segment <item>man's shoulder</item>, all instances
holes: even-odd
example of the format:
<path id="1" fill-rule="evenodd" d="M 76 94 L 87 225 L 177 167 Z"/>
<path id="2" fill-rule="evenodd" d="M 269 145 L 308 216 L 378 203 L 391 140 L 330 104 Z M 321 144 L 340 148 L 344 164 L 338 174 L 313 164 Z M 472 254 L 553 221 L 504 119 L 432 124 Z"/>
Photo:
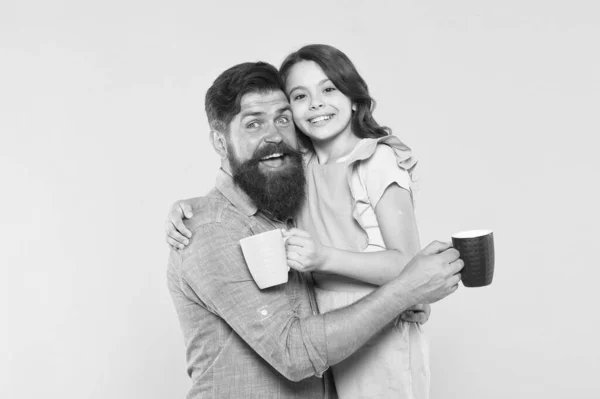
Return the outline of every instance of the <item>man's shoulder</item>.
<path id="1" fill-rule="evenodd" d="M 179 255 L 180 263 L 184 264 L 193 259 L 201 259 L 208 260 L 232 250 L 237 251 L 240 239 L 252 235 L 252 227 L 254 223 L 252 219 L 234 206 L 218 190 L 214 189 L 207 196 L 195 198 L 188 202 L 192 206 L 193 218 L 183 221 L 193 234 L 189 243 L 184 250 L 176 251 Z"/>
<path id="2" fill-rule="evenodd" d="M 174 291 L 181 290 L 182 279 L 189 280 L 211 282 L 215 275 L 225 273 L 231 277 L 238 275 L 246 279 L 245 263 L 241 251 L 239 240 L 252 234 L 253 219 L 234 207 L 220 191 L 213 189 L 207 196 L 186 200 L 192 206 L 193 218 L 183 221 L 192 232 L 189 244 L 182 250 L 171 249 L 169 257 L 167 274 Z"/>
<path id="3" fill-rule="evenodd" d="M 234 207 L 228 199 L 218 190 L 215 188 L 203 197 L 199 197 L 188 200 L 188 202 L 191 206 L 193 215 L 190 219 L 184 220 L 185 225 L 193 232 L 207 226 L 222 225 L 220 226 L 243 225 L 247 217 L 241 211 Z"/>

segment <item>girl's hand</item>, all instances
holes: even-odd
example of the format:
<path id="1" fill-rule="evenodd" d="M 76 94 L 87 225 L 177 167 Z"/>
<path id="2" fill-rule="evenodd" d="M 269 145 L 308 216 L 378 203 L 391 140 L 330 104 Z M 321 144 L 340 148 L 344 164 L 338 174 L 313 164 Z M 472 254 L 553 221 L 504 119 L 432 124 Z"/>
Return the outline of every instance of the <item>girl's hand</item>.
<path id="1" fill-rule="evenodd" d="M 182 249 L 189 244 L 189 239 L 192 235 L 191 231 L 183 224 L 183 219 L 191 219 L 193 215 L 191 207 L 186 201 L 178 201 L 173 204 L 168 214 L 165 225 L 166 241 L 174 250 Z"/>
<path id="2" fill-rule="evenodd" d="M 288 230 L 281 230 L 284 238 L 289 237 L 286 242 L 287 258 L 287 262 L 289 267 L 301 272 L 309 272 L 319 270 L 327 260 L 328 252 L 328 247 L 322 245 L 311 237 L 309 233 L 305 231 L 295 228 Z"/>
<path id="3" fill-rule="evenodd" d="M 403 321 L 412 322 L 416 323 L 423 324 L 427 322 L 430 316 L 431 310 L 431 306 L 428 304 L 418 304 L 408 309 L 401 314 L 400 317 Z"/>

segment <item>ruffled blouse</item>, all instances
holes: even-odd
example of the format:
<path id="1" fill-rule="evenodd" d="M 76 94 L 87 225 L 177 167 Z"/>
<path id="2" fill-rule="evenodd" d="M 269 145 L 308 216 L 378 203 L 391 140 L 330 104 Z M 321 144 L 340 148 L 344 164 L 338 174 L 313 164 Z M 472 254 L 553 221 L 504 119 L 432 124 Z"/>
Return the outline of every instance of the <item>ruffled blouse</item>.
<path id="1" fill-rule="evenodd" d="M 298 217 L 298 226 L 307 231 L 322 244 L 330 247 L 357 252 L 384 250 L 385 247 L 375 212 L 375 207 L 388 186 L 394 183 L 411 191 L 412 179 L 411 175 L 416 163 L 410 149 L 396 137 L 391 135 L 376 139 L 361 139 L 349 155 L 335 163 L 320 165 L 315 154 L 310 154 L 305 157 L 307 184 L 307 195 L 305 203 Z M 351 291 L 373 286 L 343 276 L 318 274 L 315 278 L 318 286 L 327 287 L 331 289 Z"/>

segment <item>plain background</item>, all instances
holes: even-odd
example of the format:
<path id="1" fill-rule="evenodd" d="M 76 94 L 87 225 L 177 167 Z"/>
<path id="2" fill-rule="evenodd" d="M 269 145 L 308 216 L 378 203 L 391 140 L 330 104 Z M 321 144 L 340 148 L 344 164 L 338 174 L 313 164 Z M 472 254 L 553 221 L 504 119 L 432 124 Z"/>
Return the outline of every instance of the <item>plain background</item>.
<path id="1" fill-rule="evenodd" d="M 190 384 L 185 369 L 183 340 L 165 281 L 167 253 L 162 223 L 174 200 L 205 194 L 213 186 L 218 159 L 209 145 L 203 96 L 218 73 L 239 62 L 264 60 L 278 65 L 288 53 L 308 43 L 327 43 L 342 49 L 354 61 L 379 103 L 374 116 L 413 148 L 420 160 L 417 206 L 422 241 L 447 240 L 455 230 L 493 228 L 497 249 L 495 281 L 488 288 L 464 288 L 435 306 L 426 330 L 432 342 L 432 398 L 600 398 L 598 217 L 598 148 L 600 97 L 600 8 L 595 1 L 295 1 L 248 1 L 230 2 L 111 0 L 93 2 L 3 0 L 0 6 L 0 174 L 2 189 L 0 212 L 0 398 L 183 398 Z"/>

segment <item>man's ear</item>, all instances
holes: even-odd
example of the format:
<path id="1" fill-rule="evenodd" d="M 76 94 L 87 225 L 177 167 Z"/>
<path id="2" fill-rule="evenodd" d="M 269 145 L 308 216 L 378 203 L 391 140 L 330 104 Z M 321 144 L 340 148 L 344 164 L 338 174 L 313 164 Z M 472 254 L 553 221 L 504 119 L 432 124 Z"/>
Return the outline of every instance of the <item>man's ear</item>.
<path id="1" fill-rule="evenodd" d="M 352 111 L 356 111 L 357 109 L 357 107 L 355 103 L 353 103 L 351 107 Z"/>
<path id="2" fill-rule="evenodd" d="M 227 147 L 226 140 L 224 136 L 221 132 L 215 130 L 211 130 L 210 135 L 210 139 L 213 147 L 222 160 L 227 158 Z"/>

